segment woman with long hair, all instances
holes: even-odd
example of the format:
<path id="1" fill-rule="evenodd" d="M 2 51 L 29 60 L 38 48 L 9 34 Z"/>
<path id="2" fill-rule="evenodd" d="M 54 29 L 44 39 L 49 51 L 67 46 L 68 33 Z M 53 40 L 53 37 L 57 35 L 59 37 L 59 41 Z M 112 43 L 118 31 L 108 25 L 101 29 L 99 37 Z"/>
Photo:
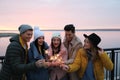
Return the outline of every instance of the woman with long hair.
<path id="1" fill-rule="evenodd" d="M 66 71 L 62 70 L 62 67 L 61 69 L 60 65 L 62 62 L 67 60 L 67 55 L 68 57 L 67 51 L 63 44 L 61 40 L 62 40 L 61 37 L 60 33 L 53 33 L 51 40 L 51 44 L 49 48 L 48 54 L 50 58 L 51 63 L 50 72 L 50 80 L 62 80 L 66 78 L 64 78 L 66 74 Z"/>
<path id="2" fill-rule="evenodd" d="M 77 51 L 77 55 L 73 63 L 69 65 L 66 65 L 62 66 L 64 70 L 68 71 L 69 72 L 73 72 L 78 70 L 78 75 L 80 79 L 81 80 L 104 80 L 104 68 L 108 70 L 112 70 L 113 68 L 113 64 L 111 60 L 108 56 L 106 52 L 104 52 L 104 50 L 102 48 L 98 47 L 99 42 L 100 44 L 101 39 L 97 34 L 93 33 L 89 35 L 89 36 L 85 34 L 84 35 L 85 39 L 84 41 L 84 45 L 82 49 L 79 49 L 78 53 Z"/>
<path id="3" fill-rule="evenodd" d="M 44 33 L 43 32 L 39 30 L 39 27 L 35 27 L 34 30 L 34 41 L 30 43 L 30 48 L 28 54 L 28 63 L 31 62 L 35 62 L 37 60 L 41 60 L 41 67 L 36 69 L 36 70 L 28 72 L 27 75 L 27 80 L 49 80 L 49 77 L 48 68 L 47 68 L 49 64 L 49 62 L 46 62 L 46 57 L 47 59 L 45 52 L 49 47 L 48 48 L 48 44 L 44 41 Z"/>

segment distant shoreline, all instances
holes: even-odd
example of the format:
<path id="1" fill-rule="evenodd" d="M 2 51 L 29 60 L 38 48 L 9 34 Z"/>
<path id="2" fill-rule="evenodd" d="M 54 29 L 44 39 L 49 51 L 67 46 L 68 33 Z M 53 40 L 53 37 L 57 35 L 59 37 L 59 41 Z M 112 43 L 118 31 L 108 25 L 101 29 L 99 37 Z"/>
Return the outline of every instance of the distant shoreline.
<path id="1" fill-rule="evenodd" d="M 120 31 L 120 29 L 76 29 L 76 31 Z M 8 37 L 13 36 L 19 33 L 6 32 L 0 32 L 0 37 Z M 49 29 L 47 30 L 40 30 L 43 31 L 64 31 L 62 30 L 55 29 L 57 30 L 53 29 Z M 1 31 L 14 31 L 12 32 L 17 31 L 19 30 L 17 30 L 0 30 Z"/>
<path id="2" fill-rule="evenodd" d="M 18 33 L 0 33 L 0 37 L 8 37 L 16 35 Z"/>
<path id="3" fill-rule="evenodd" d="M 120 31 L 120 29 L 76 29 L 76 31 Z M 44 31 L 64 31 L 60 29 L 43 29 L 45 30 L 41 30 Z M 1 31 L 18 31 L 16 30 L 0 30 Z"/>

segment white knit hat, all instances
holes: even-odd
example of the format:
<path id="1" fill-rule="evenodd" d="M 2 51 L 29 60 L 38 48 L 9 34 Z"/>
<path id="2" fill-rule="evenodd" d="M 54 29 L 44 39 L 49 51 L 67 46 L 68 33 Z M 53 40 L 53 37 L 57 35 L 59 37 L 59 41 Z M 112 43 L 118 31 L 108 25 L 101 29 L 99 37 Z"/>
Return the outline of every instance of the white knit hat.
<path id="1" fill-rule="evenodd" d="M 42 31 L 41 32 L 38 26 L 35 26 L 34 29 L 34 40 L 35 40 L 40 37 L 45 35 L 44 34 Z"/>
<path id="2" fill-rule="evenodd" d="M 56 32 L 52 34 L 52 38 L 56 37 L 61 39 L 61 34 L 58 32 Z"/>

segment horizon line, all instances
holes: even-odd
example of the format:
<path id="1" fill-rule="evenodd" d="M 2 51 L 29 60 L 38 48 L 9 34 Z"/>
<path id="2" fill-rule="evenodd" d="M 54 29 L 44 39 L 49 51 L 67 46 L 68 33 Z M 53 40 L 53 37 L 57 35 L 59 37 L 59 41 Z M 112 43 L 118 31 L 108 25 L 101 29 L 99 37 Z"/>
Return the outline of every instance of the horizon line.
<path id="1" fill-rule="evenodd" d="M 115 28 L 113 29 L 76 29 L 76 31 L 120 31 L 120 28 Z M 43 29 L 40 31 L 63 31 L 65 29 Z M 18 31 L 16 30 L 0 30 L 1 31 Z"/>

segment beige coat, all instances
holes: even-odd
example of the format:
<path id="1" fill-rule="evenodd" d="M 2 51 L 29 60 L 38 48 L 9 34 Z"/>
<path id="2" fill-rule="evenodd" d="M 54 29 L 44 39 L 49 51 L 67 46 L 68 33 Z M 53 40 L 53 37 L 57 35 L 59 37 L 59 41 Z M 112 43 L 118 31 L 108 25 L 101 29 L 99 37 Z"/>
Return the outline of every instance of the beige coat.
<path id="1" fill-rule="evenodd" d="M 82 47 L 82 43 L 80 39 L 76 36 L 74 36 L 72 40 L 68 45 L 68 43 L 65 38 L 64 41 L 65 42 L 63 42 L 66 48 L 67 48 L 68 54 L 68 60 L 64 63 L 69 64 L 73 63 L 73 62 L 76 56 L 77 51 Z M 78 80 L 78 77 L 76 76 L 76 72 L 73 72 L 69 74 L 71 80 Z"/>

